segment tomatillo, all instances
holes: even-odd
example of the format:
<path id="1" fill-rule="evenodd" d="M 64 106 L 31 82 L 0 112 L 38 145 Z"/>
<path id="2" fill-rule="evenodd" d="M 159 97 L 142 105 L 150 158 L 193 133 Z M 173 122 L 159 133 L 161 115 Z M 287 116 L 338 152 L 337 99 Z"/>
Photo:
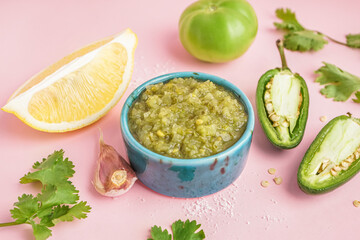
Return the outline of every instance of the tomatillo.
<path id="1" fill-rule="evenodd" d="M 246 52 L 256 37 L 258 26 L 257 18 L 254 10 L 250 4 L 244 0 L 199 0 L 186 8 L 181 15 L 179 23 L 179 33 L 182 44 L 189 53 L 199 59 L 208 62 L 225 62 L 233 60 L 239 57 Z"/>

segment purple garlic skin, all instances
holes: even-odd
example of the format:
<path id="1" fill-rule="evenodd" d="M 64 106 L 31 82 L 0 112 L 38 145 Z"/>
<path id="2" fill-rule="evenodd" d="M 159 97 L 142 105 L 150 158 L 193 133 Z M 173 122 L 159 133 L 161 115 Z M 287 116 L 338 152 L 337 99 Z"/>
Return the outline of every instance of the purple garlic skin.
<path id="1" fill-rule="evenodd" d="M 101 194 L 105 196 L 112 197 L 116 197 L 121 195 L 127 192 L 133 185 L 137 179 L 136 175 L 134 171 L 126 160 L 119 155 L 115 149 L 111 146 L 104 143 L 103 138 L 101 133 L 100 140 L 100 152 L 99 157 L 97 163 L 93 184 L 96 190 Z"/>

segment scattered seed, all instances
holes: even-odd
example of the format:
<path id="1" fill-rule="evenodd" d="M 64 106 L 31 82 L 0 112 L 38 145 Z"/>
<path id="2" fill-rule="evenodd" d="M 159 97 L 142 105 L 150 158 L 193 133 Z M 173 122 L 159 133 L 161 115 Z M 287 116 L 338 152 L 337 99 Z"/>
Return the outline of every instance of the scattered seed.
<path id="1" fill-rule="evenodd" d="M 332 176 L 336 176 L 338 173 L 338 172 L 334 170 L 334 169 L 333 167 L 330 171 L 330 172 Z"/>
<path id="2" fill-rule="evenodd" d="M 272 175 L 274 175 L 276 173 L 276 169 L 272 168 L 270 168 L 269 170 L 268 168 L 268 173 Z"/>
<path id="3" fill-rule="evenodd" d="M 358 200 L 354 200 L 353 203 L 353 204 L 355 207 L 359 207 L 360 206 L 360 202 Z"/>
<path id="4" fill-rule="evenodd" d="M 284 180 L 280 177 L 276 177 L 272 180 L 274 180 L 275 184 L 280 185 L 283 181 Z"/>
<path id="5" fill-rule="evenodd" d="M 320 119 L 321 122 L 325 122 L 327 119 L 327 117 L 325 116 L 321 116 Z"/>
<path id="6" fill-rule="evenodd" d="M 261 183 L 261 186 L 265 188 L 269 186 L 269 182 L 265 180 L 264 179 Z"/>
<path id="7" fill-rule="evenodd" d="M 279 125 L 279 123 L 278 122 L 274 122 L 272 126 L 274 127 L 278 127 Z"/>
<path id="8" fill-rule="evenodd" d="M 354 159 L 358 159 L 360 157 L 360 153 L 359 152 L 355 152 L 354 155 Z"/>

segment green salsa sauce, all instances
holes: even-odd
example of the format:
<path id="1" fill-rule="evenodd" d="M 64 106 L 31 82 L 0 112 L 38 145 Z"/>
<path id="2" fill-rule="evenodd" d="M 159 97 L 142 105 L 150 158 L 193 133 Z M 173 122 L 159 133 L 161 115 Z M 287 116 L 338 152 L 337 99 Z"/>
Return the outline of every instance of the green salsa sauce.
<path id="1" fill-rule="evenodd" d="M 169 157 L 187 159 L 199 158 L 213 155 L 222 151 L 233 145 L 241 136 L 246 128 L 247 116 L 243 106 L 234 94 L 220 86 L 210 81 L 199 81 L 192 78 L 175 78 L 166 83 L 161 83 L 147 86 L 146 90 L 140 95 L 137 101 L 133 103 L 129 112 L 129 126 L 132 134 L 138 142 L 148 149 L 159 154 Z"/>

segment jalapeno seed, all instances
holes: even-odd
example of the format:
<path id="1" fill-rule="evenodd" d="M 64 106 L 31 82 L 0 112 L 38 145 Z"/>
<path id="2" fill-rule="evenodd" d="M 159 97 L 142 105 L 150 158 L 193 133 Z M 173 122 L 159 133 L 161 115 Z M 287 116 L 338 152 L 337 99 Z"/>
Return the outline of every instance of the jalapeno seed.
<path id="1" fill-rule="evenodd" d="M 268 168 L 268 173 L 272 175 L 274 175 L 276 173 L 276 169 L 272 168 L 270 168 L 269 170 Z"/>
<path id="2" fill-rule="evenodd" d="M 261 183 L 261 186 L 265 188 L 269 186 L 269 182 L 265 180 L 264 179 Z"/>
<path id="3" fill-rule="evenodd" d="M 276 177 L 272 180 L 274 180 L 275 184 L 280 185 L 283 181 L 282 177 Z"/>

